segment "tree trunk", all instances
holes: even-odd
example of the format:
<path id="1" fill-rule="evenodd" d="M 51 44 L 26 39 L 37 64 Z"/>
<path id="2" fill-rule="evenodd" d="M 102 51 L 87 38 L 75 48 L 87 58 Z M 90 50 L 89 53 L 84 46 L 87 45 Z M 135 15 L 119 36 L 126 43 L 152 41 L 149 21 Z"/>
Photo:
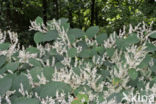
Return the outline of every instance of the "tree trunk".
<path id="1" fill-rule="evenodd" d="M 42 0 L 43 6 L 43 20 L 45 25 L 46 25 L 47 19 L 47 0 Z"/>
<path id="2" fill-rule="evenodd" d="M 8 0 L 6 4 L 7 10 L 6 11 L 6 15 L 8 28 L 10 28 L 10 19 L 11 15 L 10 6 L 10 0 Z"/>
<path id="3" fill-rule="evenodd" d="M 98 17 L 99 11 L 99 9 L 97 5 L 96 4 L 95 11 L 95 17 L 96 25 L 99 25 L 99 17 L 98 19 L 99 15 Z"/>
<path id="4" fill-rule="evenodd" d="M 91 27 L 94 23 L 94 19 L 95 20 L 94 16 L 95 12 L 95 0 L 92 0 L 91 9 Z"/>
<path id="5" fill-rule="evenodd" d="M 55 5 L 55 9 L 56 19 L 59 19 L 59 1 L 58 0 L 54 0 Z"/>
<path id="6" fill-rule="evenodd" d="M 72 20 L 73 22 L 72 17 L 73 19 L 72 11 L 69 7 L 68 10 L 68 15 L 70 26 L 73 27 L 73 25 Z"/>

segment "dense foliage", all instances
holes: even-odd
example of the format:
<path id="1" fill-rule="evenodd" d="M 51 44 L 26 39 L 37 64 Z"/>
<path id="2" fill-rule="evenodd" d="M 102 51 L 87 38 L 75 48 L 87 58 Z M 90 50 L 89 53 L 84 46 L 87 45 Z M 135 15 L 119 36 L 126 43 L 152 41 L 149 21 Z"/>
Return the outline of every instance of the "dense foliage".
<path id="1" fill-rule="evenodd" d="M 127 31 L 125 27 L 118 33 L 114 32 L 109 35 L 99 32 L 99 26 L 90 26 L 86 31 L 76 28 L 71 28 L 68 22 L 68 19 L 62 18 L 57 21 L 55 20 L 48 21 L 46 26 L 41 17 L 37 17 L 35 21 L 31 23 L 30 30 L 35 30 L 34 41 L 37 47 L 30 46 L 26 49 L 23 45 L 20 49 L 17 34 L 13 32 L 7 31 L 0 33 L 0 104 L 111 104 L 130 103 L 131 101 L 123 100 L 124 94 L 130 95 L 131 93 L 143 95 L 156 93 L 156 73 L 155 69 L 156 65 L 156 57 L 155 53 L 156 49 L 156 42 L 152 40 L 156 38 L 156 31 L 152 31 L 152 23 L 150 27 L 143 22 L 134 27 L 130 25 Z M 147 100 L 148 104 L 153 100 Z"/>
<path id="2" fill-rule="evenodd" d="M 156 4 L 155 0 L 0 0 L 0 28 L 3 30 L 10 30 L 18 32 L 19 42 L 23 45 L 27 46 L 31 44 L 35 46 L 35 44 L 33 40 L 33 37 L 34 31 L 29 32 L 28 30 L 30 25 L 30 21 L 34 20 L 37 16 L 39 16 L 43 18 L 45 24 L 47 20 L 58 19 L 63 17 L 69 19 L 69 24 L 70 22 L 71 27 L 75 27 L 80 28 L 84 30 L 91 26 L 96 26 L 96 25 L 100 26 L 100 31 L 110 33 L 114 31 L 118 32 L 118 30 L 122 28 L 123 25 L 128 26 L 130 23 L 134 26 L 143 21 L 145 21 L 145 23 L 149 24 L 153 21 L 156 22 Z M 155 30 L 156 28 L 156 24 L 154 22 L 153 26 Z"/>

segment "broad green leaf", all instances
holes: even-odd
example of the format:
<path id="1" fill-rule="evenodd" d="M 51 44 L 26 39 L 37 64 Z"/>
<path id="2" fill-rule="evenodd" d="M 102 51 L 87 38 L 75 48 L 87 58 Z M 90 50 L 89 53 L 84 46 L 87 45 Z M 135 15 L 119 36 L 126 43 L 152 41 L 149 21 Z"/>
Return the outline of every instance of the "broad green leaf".
<path id="1" fill-rule="evenodd" d="M 147 43 L 146 46 L 147 46 L 146 50 L 150 52 L 155 52 L 156 50 L 156 46 L 151 43 Z"/>
<path id="2" fill-rule="evenodd" d="M 3 96 L 6 92 L 6 91 L 10 90 L 12 83 L 12 78 L 8 77 L 3 77 L 5 78 L 0 79 L 0 96 Z"/>
<path id="3" fill-rule="evenodd" d="M 109 57 L 112 57 L 115 51 L 115 49 L 113 48 L 108 48 L 107 47 L 106 52 Z"/>
<path id="4" fill-rule="evenodd" d="M 129 46 L 130 45 L 135 44 L 139 42 L 139 40 L 136 34 L 134 33 L 132 34 L 131 34 L 127 37 L 124 39 L 125 38 L 117 39 L 116 45 L 117 43 L 117 47 L 121 48 L 125 48 Z"/>
<path id="5" fill-rule="evenodd" d="M 68 56 L 71 57 L 75 57 L 77 54 L 77 49 L 75 48 L 70 48 L 68 51 Z"/>
<path id="6" fill-rule="evenodd" d="M 77 95 L 81 92 L 90 91 L 93 90 L 87 85 L 80 85 L 79 87 L 75 89 L 73 93 L 75 94 L 73 95 Z"/>
<path id="7" fill-rule="evenodd" d="M 49 54 L 53 56 L 53 55 L 57 55 L 56 49 L 51 49 L 49 53 Z"/>
<path id="8" fill-rule="evenodd" d="M 19 97 L 20 98 L 13 99 L 13 100 L 12 104 L 40 104 L 40 101 L 37 99 L 33 98 Z"/>
<path id="9" fill-rule="evenodd" d="M 56 91 L 62 92 L 62 90 L 65 94 L 70 93 L 71 93 L 72 89 L 70 86 L 71 85 L 65 84 L 67 83 L 53 81 L 51 82 L 50 82 L 45 85 L 44 85 L 39 94 L 40 94 L 41 97 L 44 98 L 48 96 L 51 97 L 55 97 L 56 95 Z"/>
<path id="10" fill-rule="evenodd" d="M 74 73 L 80 76 L 81 70 L 80 72 L 80 68 L 76 67 L 75 67 L 71 69 L 75 72 Z"/>
<path id="11" fill-rule="evenodd" d="M 134 69 L 130 69 L 128 72 L 129 77 L 133 80 L 135 80 L 137 78 L 138 74 L 138 72 Z"/>
<path id="12" fill-rule="evenodd" d="M 139 40 L 136 33 L 133 33 L 129 35 L 125 40 L 125 42 L 129 43 L 127 44 L 130 45 L 135 44 L 139 42 Z"/>
<path id="13" fill-rule="evenodd" d="M 83 50 L 79 53 L 79 55 L 80 57 L 85 58 L 89 58 L 91 55 L 91 50 L 89 49 L 85 49 Z"/>
<path id="14" fill-rule="evenodd" d="M 55 40 L 58 36 L 58 35 L 57 31 L 53 30 L 49 31 L 47 33 L 43 33 L 39 32 L 35 33 L 34 39 L 35 43 L 39 43 L 44 42 Z"/>
<path id="15" fill-rule="evenodd" d="M 70 26 L 69 22 L 68 24 L 68 19 L 66 18 L 61 18 L 57 21 L 60 22 L 61 22 L 61 27 L 63 27 L 65 31 L 69 30 Z"/>
<path id="16" fill-rule="evenodd" d="M 144 89 L 145 89 L 146 86 L 143 80 L 137 82 L 137 87 L 139 90 Z"/>
<path id="17" fill-rule="evenodd" d="M 97 35 L 96 39 L 98 43 L 99 44 L 103 44 L 105 42 L 103 41 L 107 39 L 107 37 L 108 37 L 106 33 L 102 33 L 102 34 Z"/>
<path id="18" fill-rule="evenodd" d="M 156 31 L 152 31 L 154 32 L 151 32 L 149 37 L 156 39 Z"/>
<path id="19" fill-rule="evenodd" d="M 68 32 L 68 36 L 71 43 L 73 43 L 75 40 L 76 39 L 81 37 L 85 35 L 85 31 L 84 33 L 81 29 L 75 28 L 74 29 L 70 29 Z"/>
<path id="20" fill-rule="evenodd" d="M 98 55 L 97 54 L 96 48 L 92 48 L 91 50 L 90 48 L 90 56 L 93 57 L 94 55 Z"/>
<path id="21" fill-rule="evenodd" d="M 47 80 L 51 80 L 52 76 L 54 72 L 54 68 L 50 67 L 44 67 L 43 69 L 43 73 L 45 77 Z"/>
<path id="22" fill-rule="evenodd" d="M 116 44 L 118 49 L 119 48 L 120 49 L 121 48 L 125 48 L 129 45 L 128 44 L 125 40 L 126 39 L 120 38 L 122 39 L 117 39 Z"/>
<path id="23" fill-rule="evenodd" d="M 105 48 L 101 46 L 97 47 L 96 48 L 97 53 L 100 53 L 98 54 L 103 55 L 105 51 Z"/>
<path id="24" fill-rule="evenodd" d="M 150 82 L 150 86 L 153 86 L 156 82 L 156 77 L 152 78 L 152 81 Z"/>
<path id="25" fill-rule="evenodd" d="M 5 74 L 3 73 L 7 72 L 7 67 L 6 69 L 7 65 L 5 65 L 1 68 L 0 69 L 0 74 Z"/>
<path id="26" fill-rule="evenodd" d="M 86 36 L 87 35 L 89 39 L 93 37 L 98 33 L 99 29 L 99 27 L 97 26 L 93 26 L 89 28 L 88 28 L 86 32 Z"/>
<path id="27" fill-rule="evenodd" d="M 55 65 L 57 69 L 63 68 L 64 66 L 61 62 L 57 62 Z"/>
<path id="28" fill-rule="evenodd" d="M 39 49 L 38 49 L 34 47 L 30 47 L 25 50 L 31 54 L 35 53 L 39 53 L 40 52 Z"/>
<path id="29" fill-rule="evenodd" d="M 82 50 L 87 49 L 87 45 L 85 41 L 80 41 L 76 44 L 81 47 L 82 47 Z"/>
<path id="30" fill-rule="evenodd" d="M 10 46 L 10 44 L 8 43 L 1 43 L 0 46 L 0 51 L 7 50 L 8 50 L 8 49 Z"/>
<path id="31" fill-rule="evenodd" d="M 150 55 L 146 55 L 146 56 L 143 60 L 137 67 L 142 68 L 148 67 L 149 63 L 151 60 L 151 56 Z"/>
<path id="32" fill-rule="evenodd" d="M 45 34 L 41 33 L 42 32 L 37 32 L 36 34 L 35 32 L 34 39 L 35 43 L 39 43 L 43 41 L 44 37 Z"/>
<path id="33" fill-rule="evenodd" d="M 54 30 L 50 30 L 52 31 L 48 31 L 45 35 L 44 40 L 43 38 L 43 42 L 51 41 L 57 39 L 58 35 L 58 32 Z"/>
<path id="34" fill-rule="evenodd" d="M 41 26 L 43 23 L 43 19 L 42 18 L 38 16 L 35 20 L 36 24 Z"/>
<path id="35" fill-rule="evenodd" d="M 19 85 L 22 84 L 23 84 L 23 87 L 25 91 L 27 90 L 28 92 L 31 88 L 31 84 L 30 86 L 29 81 L 27 77 L 24 73 L 19 74 L 21 75 L 17 75 L 13 78 L 11 90 L 15 90 L 18 91 L 21 86 Z M 18 92 L 18 94 L 19 94 L 19 93 Z"/>
<path id="36" fill-rule="evenodd" d="M 8 69 L 6 70 L 11 70 L 13 72 L 18 69 L 19 65 L 19 63 L 17 62 L 11 62 L 13 63 L 8 63 L 6 67 Z"/>
<path id="37" fill-rule="evenodd" d="M 36 67 L 41 67 L 42 66 L 41 62 L 33 58 L 30 58 L 29 61 L 29 63 Z"/>
<path id="38" fill-rule="evenodd" d="M 41 76 L 41 74 L 43 71 L 44 70 L 40 67 L 36 67 L 32 69 L 31 68 L 30 73 L 34 82 L 38 82 L 39 80 L 37 77 L 37 75 Z"/>
<path id="39" fill-rule="evenodd" d="M 0 56 L 0 67 L 1 67 L 5 64 L 6 60 L 6 56 L 2 56 L 4 55 Z"/>

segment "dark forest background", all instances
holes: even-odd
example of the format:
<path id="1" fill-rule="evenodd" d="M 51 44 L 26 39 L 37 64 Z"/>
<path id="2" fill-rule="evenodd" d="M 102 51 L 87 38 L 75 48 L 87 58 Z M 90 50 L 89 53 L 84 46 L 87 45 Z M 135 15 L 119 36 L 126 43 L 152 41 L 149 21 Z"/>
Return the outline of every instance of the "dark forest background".
<path id="1" fill-rule="evenodd" d="M 128 26 L 130 23 L 134 26 L 143 21 L 145 21 L 145 23 L 150 24 L 153 20 L 154 22 L 153 29 L 156 29 L 156 1 L 154 0 L 0 0 L 0 29 L 5 30 L 11 30 L 17 32 L 18 32 L 20 43 L 26 46 L 30 44 L 34 45 L 33 38 L 34 31 L 29 31 L 30 21 L 36 20 L 34 19 L 38 16 L 39 16 L 43 18 L 45 25 L 47 20 L 57 19 L 62 18 L 68 18 L 68 22 L 69 22 L 72 28 L 80 28 L 84 30 L 93 25 L 97 25 L 100 26 L 100 30 L 103 32 L 110 33 L 114 31 L 117 31 L 123 27 L 123 25 Z"/>

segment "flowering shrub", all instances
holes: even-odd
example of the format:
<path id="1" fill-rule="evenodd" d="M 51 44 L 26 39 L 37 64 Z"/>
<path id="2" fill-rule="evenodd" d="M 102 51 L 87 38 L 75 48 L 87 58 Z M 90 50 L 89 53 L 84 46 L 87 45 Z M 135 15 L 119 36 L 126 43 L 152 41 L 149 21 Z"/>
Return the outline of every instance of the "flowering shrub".
<path id="1" fill-rule="evenodd" d="M 43 21 L 39 16 L 35 21 L 31 23 L 30 30 L 36 30 L 37 32 L 34 36 L 34 40 L 36 44 L 36 47 L 31 46 L 27 48 L 23 47 L 21 49 L 18 41 L 17 34 L 9 31 L 4 32 L 0 32 L 0 104 L 115 104 L 126 103 L 128 104 L 134 101 L 123 99 L 125 94 L 129 97 L 131 93 L 138 94 L 136 93 L 145 94 L 156 94 L 156 76 L 155 78 L 156 73 L 155 69 L 156 65 L 156 57 L 155 53 L 156 49 L 156 41 L 152 41 L 152 39 L 156 39 L 156 32 L 151 30 L 151 26 L 147 26 L 143 23 L 133 28 L 130 24 L 128 32 L 125 27 L 117 34 L 114 32 L 108 36 L 106 33 L 99 33 L 99 26 L 93 26 L 86 30 L 85 32 L 76 28 L 71 28 L 67 20 L 63 18 L 57 21 L 55 20 L 49 21 L 46 27 L 43 23 Z M 145 102 L 149 104 L 154 103 L 154 99 L 152 99 Z M 9 35 L 10 43 L 5 39 Z"/>

